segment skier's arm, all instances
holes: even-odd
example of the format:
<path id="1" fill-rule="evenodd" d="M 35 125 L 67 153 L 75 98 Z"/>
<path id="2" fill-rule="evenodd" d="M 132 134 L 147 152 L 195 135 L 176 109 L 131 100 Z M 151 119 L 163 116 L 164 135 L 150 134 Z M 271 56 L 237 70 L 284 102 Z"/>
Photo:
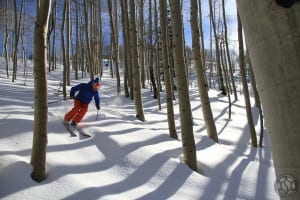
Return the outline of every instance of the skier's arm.
<path id="1" fill-rule="evenodd" d="M 70 93 L 70 97 L 73 98 L 74 98 L 75 94 L 75 92 L 80 90 L 83 84 L 79 84 L 71 88 Z"/>

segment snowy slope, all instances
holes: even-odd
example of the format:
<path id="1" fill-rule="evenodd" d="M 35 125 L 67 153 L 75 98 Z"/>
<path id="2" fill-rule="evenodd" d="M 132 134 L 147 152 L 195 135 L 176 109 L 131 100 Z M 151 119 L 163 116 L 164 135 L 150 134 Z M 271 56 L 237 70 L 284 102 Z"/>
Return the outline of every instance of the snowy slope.
<path id="1" fill-rule="evenodd" d="M 33 126 L 33 81 L 32 72 L 29 72 L 24 86 L 25 78 L 20 75 L 15 83 L 11 83 L 11 79 L 5 77 L 3 59 L 0 59 L 0 125 L 1 129 L 0 138 L 0 199 L 9 200 L 19 199 L 28 200 L 42 199 L 46 200 L 61 199 L 70 199 L 74 200 L 91 199 L 199 199 L 207 200 L 216 199 L 279 199 L 273 187 L 275 179 L 274 168 L 267 138 L 265 137 L 263 148 L 251 148 L 250 139 L 242 95 L 232 108 L 232 120 L 228 120 L 228 108 L 227 97 L 219 96 L 217 91 L 210 89 L 211 104 L 219 136 L 220 143 L 216 144 L 206 136 L 199 97 L 194 83 L 190 86 L 197 156 L 199 172 L 195 172 L 188 168 L 182 161 L 182 149 L 180 140 L 171 139 L 168 134 L 166 106 L 163 102 L 162 110 L 158 110 L 157 101 L 151 98 L 150 88 L 143 90 L 143 99 L 146 122 L 141 122 L 135 118 L 134 102 L 122 96 L 116 97 L 116 81 L 110 78 L 108 69 L 102 78 L 101 99 L 101 109 L 98 116 L 93 101 L 90 105 L 89 110 L 82 123 L 84 129 L 93 136 L 87 140 L 81 137 L 70 137 L 60 120 L 63 116 L 72 106 L 72 100 L 54 102 L 49 104 L 48 125 L 47 176 L 45 181 L 38 183 L 31 180 L 30 175 L 32 169 L 30 162 Z M 48 75 L 48 85 L 49 103 L 63 98 L 58 93 L 61 73 L 61 69 Z M 180 125 L 178 113 L 178 102 L 174 100 L 177 130 L 180 137 Z M 88 82 L 88 77 L 80 80 L 72 80 L 72 86 L 81 82 Z M 259 124 L 257 110 L 253 108 L 255 124 Z"/>

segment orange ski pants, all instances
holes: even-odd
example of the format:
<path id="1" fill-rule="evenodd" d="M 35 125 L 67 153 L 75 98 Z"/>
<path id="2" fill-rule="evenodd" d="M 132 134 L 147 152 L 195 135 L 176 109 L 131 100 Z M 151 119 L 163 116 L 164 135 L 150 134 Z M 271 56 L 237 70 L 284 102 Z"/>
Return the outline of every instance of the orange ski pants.
<path id="1" fill-rule="evenodd" d="M 86 113 L 88 109 L 88 104 L 80 102 L 80 101 L 75 99 L 74 102 L 74 107 L 67 113 L 65 115 L 64 119 L 68 121 L 72 121 L 71 120 L 77 123 L 78 123 L 82 120 Z"/>

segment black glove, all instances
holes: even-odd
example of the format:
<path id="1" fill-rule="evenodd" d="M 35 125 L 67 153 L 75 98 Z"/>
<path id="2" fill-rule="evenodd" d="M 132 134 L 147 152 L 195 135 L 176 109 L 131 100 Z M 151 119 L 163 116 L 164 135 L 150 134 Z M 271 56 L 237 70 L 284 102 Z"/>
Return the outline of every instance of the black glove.
<path id="1" fill-rule="evenodd" d="M 70 96 L 70 99 L 75 99 L 75 97 L 74 96 Z"/>
<path id="2" fill-rule="evenodd" d="M 100 105 L 98 105 L 96 106 L 97 110 L 100 110 Z"/>

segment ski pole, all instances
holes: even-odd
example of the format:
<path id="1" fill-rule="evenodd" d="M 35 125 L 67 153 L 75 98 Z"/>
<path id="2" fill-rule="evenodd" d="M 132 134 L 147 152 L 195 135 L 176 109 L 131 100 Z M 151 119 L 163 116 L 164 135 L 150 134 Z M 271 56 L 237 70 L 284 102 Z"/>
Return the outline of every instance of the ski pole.
<path id="1" fill-rule="evenodd" d="M 56 103 L 57 102 L 65 100 L 66 99 L 59 99 L 61 100 L 57 100 L 48 102 L 48 104 Z"/>
<path id="2" fill-rule="evenodd" d="M 97 110 L 96 122 L 97 120 L 98 122 L 98 116 L 99 110 Z"/>

